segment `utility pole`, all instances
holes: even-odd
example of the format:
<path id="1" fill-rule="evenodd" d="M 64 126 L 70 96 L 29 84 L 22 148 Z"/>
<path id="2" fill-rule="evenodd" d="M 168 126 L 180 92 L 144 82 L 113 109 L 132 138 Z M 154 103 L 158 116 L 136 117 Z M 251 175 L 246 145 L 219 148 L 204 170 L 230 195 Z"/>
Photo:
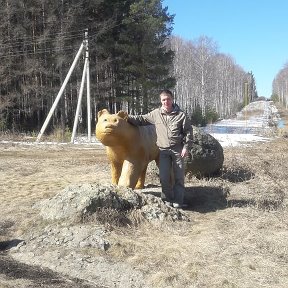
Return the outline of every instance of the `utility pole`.
<path id="1" fill-rule="evenodd" d="M 85 62 L 87 61 L 86 73 L 87 85 L 87 125 L 88 133 L 87 131 L 88 137 L 88 141 L 90 144 L 91 140 L 91 109 L 90 90 L 90 78 L 89 59 L 89 55 L 88 36 L 88 29 L 86 29 L 85 34 Z"/>
<path id="2" fill-rule="evenodd" d="M 91 142 L 91 116 L 90 93 L 90 88 L 89 65 L 89 61 L 88 38 L 88 30 L 85 30 L 84 40 L 81 45 L 68 72 L 64 81 L 58 93 L 42 127 L 37 137 L 36 142 L 39 142 L 48 125 L 51 118 L 65 89 L 78 60 L 84 48 L 85 48 L 85 60 L 82 77 L 77 106 L 74 122 L 73 130 L 71 138 L 71 143 L 74 143 L 74 140 L 77 128 L 78 121 L 82 98 L 85 80 L 87 77 L 87 119 L 88 137 L 88 141 Z"/>
<path id="3" fill-rule="evenodd" d="M 86 74 L 87 69 L 87 65 L 88 63 L 86 58 L 85 61 L 83 70 L 82 77 L 79 94 L 78 98 L 77 107 L 75 115 L 73 129 L 71 137 L 71 143 L 74 143 L 74 141 L 78 124 L 79 115 L 80 111 L 82 98 L 84 86 Z"/>
<path id="4" fill-rule="evenodd" d="M 88 30 L 86 30 L 85 33 L 84 43 L 85 53 L 85 60 L 82 77 L 79 94 L 78 99 L 77 107 L 75 116 L 74 121 L 73 129 L 71 139 L 71 143 L 74 143 L 77 128 L 82 98 L 83 94 L 85 80 L 86 78 L 87 84 L 86 82 L 87 88 L 87 127 L 88 141 L 90 144 L 91 140 L 91 118 L 90 91 L 90 87 L 89 66 L 89 60 L 88 39 Z"/>

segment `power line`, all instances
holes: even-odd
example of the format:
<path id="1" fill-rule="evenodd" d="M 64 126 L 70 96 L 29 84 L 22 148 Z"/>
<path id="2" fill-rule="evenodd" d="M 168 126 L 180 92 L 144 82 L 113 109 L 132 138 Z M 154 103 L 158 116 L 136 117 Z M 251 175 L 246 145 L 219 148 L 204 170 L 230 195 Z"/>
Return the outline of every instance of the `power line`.
<path id="1" fill-rule="evenodd" d="M 8 44 L 2 43 L 0 43 L 0 49 L 18 48 L 20 44 L 21 45 L 23 46 L 25 45 L 29 46 L 30 45 L 41 45 L 49 43 L 51 43 L 51 40 L 55 40 L 58 38 L 56 37 L 61 37 L 61 40 L 71 40 L 81 38 L 83 38 L 83 33 L 82 35 L 78 34 L 66 36 L 59 34 L 59 36 L 53 37 L 52 35 L 50 36 L 40 36 L 44 38 L 40 39 L 29 39 L 23 40 L 25 39 L 19 39 L 19 37 L 17 41 L 11 39 L 9 44 L 7 41 L 6 43 Z"/>
<path id="2" fill-rule="evenodd" d="M 48 47 L 42 48 L 38 46 L 43 46 L 48 44 L 51 45 L 51 42 L 57 42 L 57 37 L 61 37 L 61 41 L 65 41 L 78 39 L 84 35 L 83 31 L 78 31 L 73 33 L 56 33 L 52 35 L 46 36 L 40 36 L 44 39 L 40 39 L 34 40 L 36 39 L 27 38 L 23 42 L 23 40 L 17 37 L 18 41 L 10 40 L 14 43 L 0 44 L 0 59 L 7 58 L 15 56 L 24 55 L 37 54 L 41 54 L 45 53 L 54 52 L 68 51 L 76 48 L 72 45 L 68 46 L 63 43 L 63 47 Z M 91 34 L 88 38 L 91 39 L 97 35 L 96 31 L 95 33 Z M 25 47 L 33 46 L 35 48 L 28 48 L 30 49 L 25 48 Z M 15 50 L 13 51 L 7 51 L 8 50 Z M 6 50 L 2 52 L 1 50 Z"/>
<path id="3" fill-rule="evenodd" d="M 50 48 L 35 50 L 37 51 L 30 50 L 14 53 L 10 53 L 7 55 L 0 55 L 0 59 L 3 59 L 8 58 L 21 56 L 28 55 L 42 54 L 54 52 L 63 52 L 74 51 L 75 49 L 75 47 L 69 46 L 71 47 L 61 48 Z"/>

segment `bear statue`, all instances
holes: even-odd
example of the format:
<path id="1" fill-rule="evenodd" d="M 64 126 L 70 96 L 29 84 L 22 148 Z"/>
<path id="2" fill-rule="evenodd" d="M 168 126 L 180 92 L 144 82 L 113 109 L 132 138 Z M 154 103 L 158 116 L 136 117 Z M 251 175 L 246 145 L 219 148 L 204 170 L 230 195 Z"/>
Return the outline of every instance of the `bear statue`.
<path id="1" fill-rule="evenodd" d="M 127 112 L 121 111 L 116 114 L 111 114 L 105 109 L 98 112 L 98 120 L 96 126 L 96 137 L 102 144 L 106 146 L 106 152 L 111 165 L 111 172 L 112 184 L 122 186 L 129 187 L 133 189 L 140 189 L 144 188 L 145 177 L 148 164 L 154 159 L 158 167 L 159 161 L 159 150 L 156 144 L 156 134 L 154 125 L 152 125 L 137 127 L 132 125 L 127 122 Z"/>

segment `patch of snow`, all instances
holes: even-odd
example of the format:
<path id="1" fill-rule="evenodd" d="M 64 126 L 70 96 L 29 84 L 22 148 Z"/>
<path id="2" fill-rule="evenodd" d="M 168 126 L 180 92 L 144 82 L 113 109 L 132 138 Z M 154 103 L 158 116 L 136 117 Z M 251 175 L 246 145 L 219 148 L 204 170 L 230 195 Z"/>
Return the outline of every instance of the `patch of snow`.
<path id="1" fill-rule="evenodd" d="M 103 146 L 103 144 L 98 141 L 95 137 L 94 135 L 94 139 L 92 135 L 91 139 L 90 143 L 87 136 L 80 136 L 76 138 L 75 137 L 74 143 L 68 142 L 63 142 L 47 141 L 37 142 L 33 140 L 34 141 L 21 141 L 5 140 L 1 140 L 0 143 L 3 144 L 26 145 L 24 146 L 42 145 L 46 145 L 50 146 L 55 145 L 63 146 L 76 144 L 79 145 L 96 145 Z"/>
<path id="2" fill-rule="evenodd" d="M 222 147 L 233 147 L 241 145 L 247 145 L 248 143 L 257 142 L 263 142 L 271 140 L 271 138 L 270 138 L 259 136 L 252 134 L 219 134 L 213 133 L 215 134 L 210 134 L 217 140 L 218 140 Z"/>
<path id="3" fill-rule="evenodd" d="M 274 126 L 275 128 L 280 118 L 277 108 L 272 101 L 255 101 L 244 107 L 242 111 L 237 114 L 236 118 L 230 119 L 225 119 L 218 122 L 214 124 L 209 125 L 205 128 L 205 132 L 208 133 L 218 140 L 223 147 L 232 146 L 246 145 L 253 142 L 262 142 L 271 140 L 272 139 L 264 136 L 270 133 Z"/>

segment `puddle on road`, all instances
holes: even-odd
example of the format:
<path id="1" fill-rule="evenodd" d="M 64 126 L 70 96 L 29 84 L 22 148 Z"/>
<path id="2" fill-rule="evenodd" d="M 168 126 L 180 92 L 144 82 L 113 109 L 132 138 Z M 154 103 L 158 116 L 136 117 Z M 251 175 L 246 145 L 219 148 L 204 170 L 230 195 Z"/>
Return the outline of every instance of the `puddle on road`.
<path id="1" fill-rule="evenodd" d="M 215 125 L 211 124 L 204 127 L 203 128 L 204 132 L 211 134 L 258 134 L 262 132 L 263 132 L 264 128 L 256 127 L 243 127 L 231 126 L 227 126 Z"/>

